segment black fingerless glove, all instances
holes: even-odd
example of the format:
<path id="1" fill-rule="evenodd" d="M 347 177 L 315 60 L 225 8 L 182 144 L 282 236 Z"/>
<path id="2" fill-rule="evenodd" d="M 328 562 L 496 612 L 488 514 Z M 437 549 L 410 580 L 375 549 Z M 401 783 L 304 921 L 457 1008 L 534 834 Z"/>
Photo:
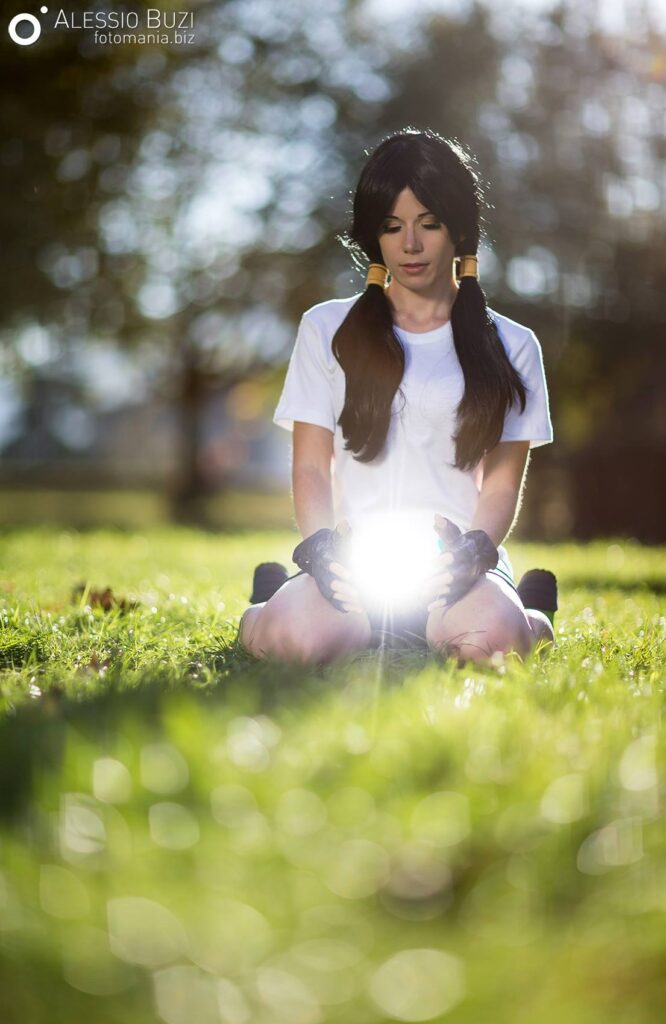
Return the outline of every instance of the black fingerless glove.
<path id="1" fill-rule="evenodd" d="M 299 568 L 313 577 L 321 594 L 338 610 L 345 611 L 331 588 L 331 583 L 336 576 L 329 569 L 330 562 L 338 562 L 342 563 L 345 556 L 345 545 L 344 540 L 337 531 L 326 528 L 322 528 L 298 544 L 293 553 L 292 559 Z"/>
<path id="2" fill-rule="evenodd" d="M 449 520 L 445 520 L 445 527 L 435 527 L 442 543 L 443 550 L 453 555 L 453 561 L 448 568 L 452 578 L 446 593 L 442 595 L 448 605 L 452 605 L 468 592 L 477 580 L 489 570 L 496 567 L 499 559 L 499 553 L 489 536 L 482 530 L 472 530 L 463 534 L 458 527 Z"/>

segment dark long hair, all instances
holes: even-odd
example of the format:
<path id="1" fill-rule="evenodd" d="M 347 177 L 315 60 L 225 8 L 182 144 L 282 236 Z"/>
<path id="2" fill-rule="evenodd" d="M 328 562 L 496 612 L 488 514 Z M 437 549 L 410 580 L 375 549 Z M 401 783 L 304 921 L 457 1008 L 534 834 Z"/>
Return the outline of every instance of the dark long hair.
<path id="1" fill-rule="evenodd" d="M 483 200 L 482 186 L 469 156 L 456 141 L 447 140 L 430 130 L 422 131 L 406 128 L 381 141 L 363 167 L 354 198 L 351 228 L 339 239 L 348 248 L 358 268 L 365 269 L 365 261 L 383 263 L 378 238 L 381 227 L 399 193 L 408 186 L 419 201 L 446 226 L 458 256 L 477 254 L 480 232 L 480 212 Z M 393 399 L 401 383 L 405 366 L 405 354 L 394 327 L 389 301 L 380 285 L 369 285 L 352 307 L 333 337 L 332 350 L 346 377 L 345 403 L 338 421 L 348 448 L 360 462 L 370 462 L 381 453 L 388 433 Z M 455 468 L 470 470 L 500 440 L 506 413 L 516 398 L 525 409 L 526 393 L 524 382 L 508 358 L 477 278 L 463 277 L 450 314 L 454 341 L 466 388 L 457 409 Z"/>

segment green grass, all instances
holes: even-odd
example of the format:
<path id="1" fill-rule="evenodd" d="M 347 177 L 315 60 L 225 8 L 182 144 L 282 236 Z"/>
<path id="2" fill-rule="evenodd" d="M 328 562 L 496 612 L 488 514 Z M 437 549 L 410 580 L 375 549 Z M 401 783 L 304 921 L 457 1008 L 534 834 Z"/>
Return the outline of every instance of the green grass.
<path id="1" fill-rule="evenodd" d="M 561 584 L 556 648 L 537 658 L 463 667 L 420 654 L 362 655 L 346 663 L 315 670 L 254 663 L 235 648 L 235 634 L 257 560 L 288 559 L 294 538 L 286 533 L 217 535 L 164 527 L 150 532 L 15 530 L 0 533 L 0 1020 L 36 1024 L 247 1024 L 371 1024 L 399 1019 L 508 1024 L 656 1024 L 664 1018 L 666 843 L 662 814 L 666 551 L 616 539 L 585 545 L 508 545 L 517 575 L 533 565 L 553 568 Z M 71 593 L 82 582 L 128 600 L 128 608 L 106 611 Z"/>
<path id="2" fill-rule="evenodd" d="M 93 487 L 79 488 L 72 485 L 65 487 L 61 480 L 57 487 L 2 487 L 0 494 L 0 528 L 45 524 L 63 524 L 81 529 L 101 528 L 111 523 L 125 529 L 145 529 L 147 525 L 164 527 L 172 519 L 172 506 L 163 489 L 154 489 Z M 214 528 L 239 529 L 288 529 L 293 521 L 293 507 L 288 488 L 274 492 L 233 488 L 201 500 L 200 512 Z"/>

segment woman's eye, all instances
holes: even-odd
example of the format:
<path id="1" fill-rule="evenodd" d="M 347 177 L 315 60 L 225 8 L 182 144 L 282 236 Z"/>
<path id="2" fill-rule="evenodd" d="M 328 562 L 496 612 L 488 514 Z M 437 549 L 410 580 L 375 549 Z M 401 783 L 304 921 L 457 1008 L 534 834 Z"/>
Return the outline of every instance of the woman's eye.
<path id="1" fill-rule="evenodd" d="M 400 226 L 396 225 L 386 225 L 383 229 L 383 233 L 395 233 L 400 230 Z M 438 229 L 441 227 L 441 223 L 437 222 L 430 222 L 432 223 L 423 224 L 422 226 L 430 230 Z"/>

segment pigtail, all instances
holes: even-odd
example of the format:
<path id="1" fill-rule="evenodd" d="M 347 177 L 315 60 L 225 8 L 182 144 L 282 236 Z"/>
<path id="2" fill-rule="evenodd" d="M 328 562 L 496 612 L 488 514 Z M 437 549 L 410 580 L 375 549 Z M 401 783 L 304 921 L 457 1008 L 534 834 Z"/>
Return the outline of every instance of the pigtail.
<path id="1" fill-rule="evenodd" d="M 452 308 L 451 321 L 455 348 L 465 380 L 465 390 L 457 410 L 457 430 L 454 436 L 456 456 L 454 466 L 464 472 L 473 468 L 481 458 L 499 442 L 503 429 L 505 417 L 514 400 L 519 401 L 523 413 L 526 403 L 526 390 L 523 380 L 508 358 L 493 318 L 487 307 L 486 297 L 476 277 L 466 276 L 460 279 L 458 293 Z"/>
<path id="2" fill-rule="evenodd" d="M 405 366 L 404 350 L 394 331 L 390 305 L 380 284 L 369 284 L 351 308 L 332 339 L 332 350 L 345 374 L 345 402 L 338 421 L 345 439 L 345 448 L 352 451 L 359 462 L 369 462 L 376 458 L 384 446 L 390 424 L 392 401 L 403 377 Z"/>

